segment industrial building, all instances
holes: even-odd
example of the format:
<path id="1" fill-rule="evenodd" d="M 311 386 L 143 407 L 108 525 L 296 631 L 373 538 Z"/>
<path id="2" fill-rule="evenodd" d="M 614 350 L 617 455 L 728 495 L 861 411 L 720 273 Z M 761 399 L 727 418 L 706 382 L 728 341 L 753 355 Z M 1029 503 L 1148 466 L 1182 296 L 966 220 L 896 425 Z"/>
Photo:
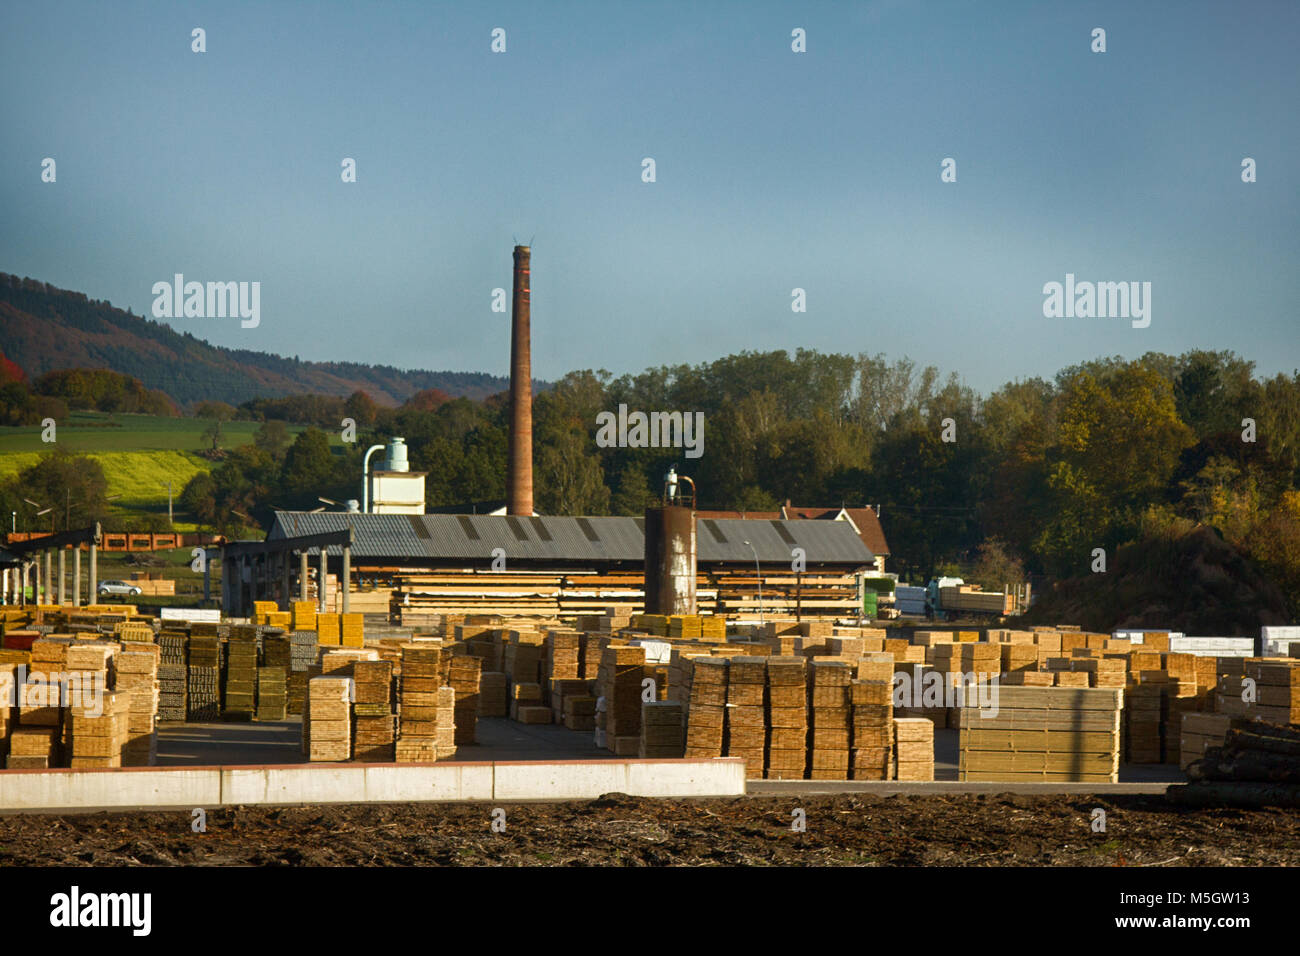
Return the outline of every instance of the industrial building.
<path id="1" fill-rule="evenodd" d="M 429 611 L 465 606 L 470 592 L 480 592 L 484 606 L 513 603 L 493 600 L 521 587 L 520 573 L 540 587 L 555 589 L 549 600 L 532 603 L 533 613 L 562 616 L 591 607 L 619 604 L 642 609 L 646 542 L 644 518 L 551 516 L 366 514 L 338 512 L 276 512 L 265 544 L 288 549 L 301 537 L 350 531 L 348 605 L 375 614 L 391 607 L 394 592 L 402 604 L 411 591 L 428 596 L 439 592 L 420 587 L 422 577 L 433 576 L 450 601 L 423 600 Z M 760 586 L 767 592 L 767 609 L 818 614 L 856 610 L 856 574 L 875 565 L 875 557 L 847 522 L 720 519 L 698 521 L 697 584 L 703 609 L 722 603 L 758 611 Z M 301 588 L 257 567 L 249 568 L 244 588 L 227 588 L 224 612 L 229 615 L 247 614 L 252 601 L 299 594 Z M 327 582 L 332 574 L 338 583 L 326 596 L 326 606 L 342 609 L 344 545 L 326 547 Z M 320 548 L 313 545 L 302 550 L 309 568 L 320 569 Z M 828 582 L 834 582 L 834 606 L 826 606 Z"/>

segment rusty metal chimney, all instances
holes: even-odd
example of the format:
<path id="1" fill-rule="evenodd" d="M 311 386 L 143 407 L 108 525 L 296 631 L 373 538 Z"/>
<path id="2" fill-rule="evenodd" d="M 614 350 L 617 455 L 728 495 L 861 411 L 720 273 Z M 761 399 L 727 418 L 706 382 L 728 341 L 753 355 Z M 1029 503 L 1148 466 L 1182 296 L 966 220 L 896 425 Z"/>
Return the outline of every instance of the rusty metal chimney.
<path id="1" fill-rule="evenodd" d="M 512 515 L 531 516 L 533 512 L 532 413 L 530 343 L 530 247 L 516 245 L 513 253 L 514 263 L 512 321 L 510 410 L 511 415 L 508 454 L 507 495 L 507 514 Z"/>

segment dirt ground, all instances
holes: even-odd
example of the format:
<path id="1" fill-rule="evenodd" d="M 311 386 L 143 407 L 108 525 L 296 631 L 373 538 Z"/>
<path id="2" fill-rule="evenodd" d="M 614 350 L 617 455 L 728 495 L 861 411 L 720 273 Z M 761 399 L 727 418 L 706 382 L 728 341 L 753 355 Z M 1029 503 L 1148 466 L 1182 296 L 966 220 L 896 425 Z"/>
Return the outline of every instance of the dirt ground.
<path id="1" fill-rule="evenodd" d="M 216 810 L 206 815 L 207 832 L 193 833 L 189 812 L 159 812 L 68 815 L 13 815 L 0 817 L 0 865 L 313 865 L 531 865 L 564 866 L 639 865 L 720 865 L 1221 866 L 1300 865 L 1300 815 L 1286 810 L 1183 809 L 1170 806 L 1161 796 L 1105 797 L 995 795 L 762 797 L 687 801 L 649 800 L 614 794 L 593 801 L 541 804 L 505 804 L 505 832 L 493 832 L 490 804 L 352 805 Z M 1106 811 L 1105 833 L 1092 833 L 1090 822 L 1097 807 Z M 805 811 L 806 831 L 794 832 L 795 808 Z"/>

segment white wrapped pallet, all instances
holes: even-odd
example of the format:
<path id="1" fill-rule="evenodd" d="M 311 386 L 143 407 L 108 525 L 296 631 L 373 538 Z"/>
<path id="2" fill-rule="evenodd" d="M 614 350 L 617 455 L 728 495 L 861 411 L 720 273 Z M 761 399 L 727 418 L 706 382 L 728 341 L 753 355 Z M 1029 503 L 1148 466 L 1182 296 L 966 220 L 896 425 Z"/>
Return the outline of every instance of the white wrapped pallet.
<path id="1" fill-rule="evenodd" d="M 1170 638 L 1170 651 L 1180 653 L 1188 653 L 1199 656 L 1220 657 L 1249 657 L 1254 656 L 1255 639 L 1247 637 L 1215 636 L 1178 636 Z"/>
<path id="2" fill-rule="evenodd" d="M 1261 628 L 1262 645 L 1262 655 L 1266 657 L 1284 657 L 1289 655 L 1292 644 L 1300 643 L 1300 626 L 1266 626 Z"/>
<path id="3" fill-rule="evenodd" d="M 1144 636 L 1148 633 L 1153 633 L 1161 635 L 1167 635 L 1170 639 L 1172 647 L 1172 641 L 1185 637 L 1184 632 L 1177 632 L 1151 628 L 1147 629 L 1139 629 L 1117 630 L 1112 632 L 1113 638 L 1121 640 L 1128 640 L 1135 644 L 1144 644 Z"/>

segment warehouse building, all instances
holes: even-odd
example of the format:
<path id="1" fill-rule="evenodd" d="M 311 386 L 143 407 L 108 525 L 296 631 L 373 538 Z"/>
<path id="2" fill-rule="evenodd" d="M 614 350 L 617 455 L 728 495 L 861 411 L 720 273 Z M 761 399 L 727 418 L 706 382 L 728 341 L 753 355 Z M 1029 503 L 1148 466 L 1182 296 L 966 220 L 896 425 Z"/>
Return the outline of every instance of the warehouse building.
<path id="1" fill-rule="evenodd" d="M 540 614 L 567 615 L 615 604 L 636 605 L 642 600 L 646 526 L 642 518 L 608 517 L 277 512 L 266 537 L 270 547 L 306 536 L 350 531 L 348 597 L 351 608 L 374 615 L 400 607 L 452 614 L 489 606 Z M 857 573 L 875 566 L 875 557 L 849 523 L 829 521 L 718 519 L 703 517 L 697 523 L 697 558 L 703 609 L 735 614 L 759 609 L 760 587 L 768 610 L 798 613 L 852 613 L 858 606 Z M 301 592 L 300 583 L 281 587 L 279 575 L 259 575 L 252 569 L 249 580 L 262 580 L 272 587 L 233 589 L 228 596 L 227 614 L 244 614 L 253 599 L 285 599 Z M 332 544 L 326 549 L 326 606 L 342 607 L 343 546 Z M 302 548 L 311 569 L 321 568 L 319 547 Z"/>

